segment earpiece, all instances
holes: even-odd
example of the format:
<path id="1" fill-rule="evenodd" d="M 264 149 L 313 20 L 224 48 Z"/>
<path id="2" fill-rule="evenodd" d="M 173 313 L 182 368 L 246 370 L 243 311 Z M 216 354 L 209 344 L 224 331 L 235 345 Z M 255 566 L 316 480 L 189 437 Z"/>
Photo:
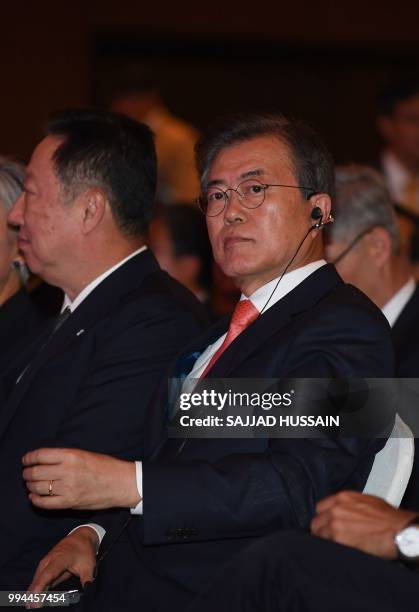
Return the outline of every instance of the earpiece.
<path id="1" fill-rule="evenodd" d="M 323 227 L 325 225 L 329 223 L 333 223 L 334 219 L 331 213 L 325 222 L 322 221 L 323 217 L 323 213 L 320 207 L 317 206 L 312 209 L 311 215 L 311 219 L 316 220 L 320 220 L 310 228 L 310 231 L 314 229 L 319 229 Z"/>
<path id="2" fill-rule="evenodd" d="M 317 206 L 313 208 L 311 214 L 311 219 L 315 220 L 320 219 L 323 217 L 323 213 L 320 207 Z"/>

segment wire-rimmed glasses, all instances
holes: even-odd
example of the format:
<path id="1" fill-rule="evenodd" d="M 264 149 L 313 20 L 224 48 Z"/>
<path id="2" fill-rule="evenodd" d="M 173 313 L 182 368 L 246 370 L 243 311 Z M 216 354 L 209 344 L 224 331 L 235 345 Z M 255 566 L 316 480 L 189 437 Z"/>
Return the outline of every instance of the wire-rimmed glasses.
<path id="1" fill-rule="evenodd" d="M 229 188 L 224 190 L 216 185 L 210 186 L 206 193 L 201 195 L 198 199 L 198 204 L 202 212 L 207 216 L 212 217 L 221 214 L 224 210 L 227 204 L 229 196 L 228 192 L 233 191 L 238 195 L 241 203 L 245 208 L 252 209 L 260 207 L 264 203 L 266 189 L 273 187 L 282 187 L 286 188 L 299 189 L 307 191 L 306 200 L 316 193 L 312 188 L 296 185 L 274 184 L 267 184 L 253 178 L 249 178 L 239 183 L 236 188 Z"/>

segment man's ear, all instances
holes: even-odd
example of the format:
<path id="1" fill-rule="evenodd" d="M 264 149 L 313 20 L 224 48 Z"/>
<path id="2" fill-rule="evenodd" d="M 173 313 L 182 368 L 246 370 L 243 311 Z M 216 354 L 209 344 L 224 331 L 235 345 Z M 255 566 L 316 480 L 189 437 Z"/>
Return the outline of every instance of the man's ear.
<path id="1" fill-rule="evenodd" d="M 316 220 L 310 217 L 312 224 L 318 223 L 320 222 L 324 223 L 328 220 L 331 213 L 331 199 L 329 195 L 324 193 L 316 194 L 310 197 L 310 202 L 311 206 L 310 213 L 311 215 L 312 210 L 317 207 L 321 209 L 322 213 L 322 217 Z"/>
<path id="2" fill-rule="evenodd" d="M 392 255 L 392 241 L 389 232 L 384 227 L 378 226 L 372 229 L 365 237 L 365 243 L 369 253 L 374 260 L 377 268 L 383 267 L 390 259 Z"/>
<path id="3" fill-rule="evenodd" d="M 87 234 L 96 228 L 103 218 L 105 213 L 107 202 L 107 198 L 101 189 L 93 187 L 91 187 L 81 194 L 78 204 L 80 208 L 82 228 L 83 233 Z"/>

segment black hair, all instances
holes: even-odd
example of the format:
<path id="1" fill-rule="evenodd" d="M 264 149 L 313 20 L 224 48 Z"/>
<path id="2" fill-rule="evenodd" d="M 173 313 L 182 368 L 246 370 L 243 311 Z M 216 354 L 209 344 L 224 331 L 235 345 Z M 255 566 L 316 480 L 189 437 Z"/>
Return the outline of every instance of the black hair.
<path id="1" fill-rule="evenodd" d="M 225 148 L 260 136 L 271 135 L 276 137 L 288 147 L 297 180 L 300 186 L 303 197 L 307 199 L 314 193 L 328 193 L 332 198 L 334 191 L 334 162 L 330 153 L 315 130 L 306 123 L 288 119 L 281 115 L 247 114 L 228 117 L 216 123 L 198 142 L 195 148 L 197 166 L 201 181 L 201 190 L 205 192 L 207 179 L 210 168 L 217 155 Z"/>
<path id="2" fill-rule="evenodd" d="M 72 199 L 83 190 L 94 185 L 103 189 L 109 201 L 115 221 L 123 233 L 129 236 L 144 235 L 151 217 L 156 185 L 157 163 L 153 135 L 148 127 L 121 114 L 108 111 L 85 109 L 78 109 L 55 113 L 49 117 L 46 134 L 63 138 L 55 151 L 53 157 L 56 173 L 65 191 Z"/>

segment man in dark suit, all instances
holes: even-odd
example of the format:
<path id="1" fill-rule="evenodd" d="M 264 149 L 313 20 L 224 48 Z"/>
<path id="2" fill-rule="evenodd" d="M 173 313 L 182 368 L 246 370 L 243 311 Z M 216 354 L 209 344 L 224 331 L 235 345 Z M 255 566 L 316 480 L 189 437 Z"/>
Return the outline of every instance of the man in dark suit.
<path id="1" fill-rule="evenodd" d="M 411 264 L 405 250 L 400 248 L 399 232 L 391 198 L 382 178 L 373 168 L 353 165 L 338 167 L 336 172 L 335 223 L 327 229 L 327 259 L 334 264 L 344 280 L 358 287 L 380 308 L 391 326 L 395 352 L 396 375 L 402 378 L 419 377 L 419 289 L 413 278 Z M 415 433 L 419 430 L 419 416 L 416 398 L 404 395 L 399 407 L 403 417 Z M 414 508 L 419 507 L 419 460 L 416 452 L 413 475 L 402 503 Z"/>
<path id="2" fill-rule="evenodd" d="M 373 169 L 366 166 L 353 165 L 338 167 L 336 172 L 335 223 L 327 228 L 327 259 L 336 266 L 339 273 L 345 281 L 354 285 L 364 292 L 383 312 L 392 328 L 396 359 L 396 374 L 401 377 L 417 377 L 419 369 L 419 290 L 413 278 L 411 265 L 406 253 L 400 249 L 399 233 L 393 206 L 389 193 L 381 176 Z"/>
<path id="3" fill-rule="evenodd" d="M 197 150 L 202 186 L 201 207 L 205 213 L 214 257 L 225 273 L 234 279 L 243 294 L 233 314 L 215 325 L 180 356 L 172 374 L 187 378 L 184 389 L 196 378 L 279 378 L 393 376 L 393 357 L 387 325 L 380 312 L 362 293 L 343 283 L 335 270 L 324 262 L 320 228 L 329 221 L 334 179 L 332 159 L 316 135 L 306 126 L 278 117 L 253 116 L 221 124 L 202 141 Z M 135 516 L 99 568 L 98 578 L 85 594 L 85 609 L 127 609 L 134 605 L 149 610 L 182 610 L 211 579 L 216 570 L 251 541 L 278 528 L 309 525 L 317 499 L 347 486 L 363 489 L 376 452 L 383 446 L 384 440 L 334 438 L 326 436 L 310 439 L 239 438 L 233 439 L 170 439 L 158 449 L 152 462 L 136 463 L 136 478 L 129 474 L 133 466 L 102 455 L 64 449 L 38 449 L 24 458 L 24 474 L 32 503 L 44 509 L 74 507 L 85 508 L 130 507 Z M 81 527 L 57 545 L 41 563 L 30 589 L 38 590 L 73 573 L 84 582 L 92 578 L 97 538 L 91 527 Z M 47 495 L 50 479 L 60 482 L 52 497 Z"/>
<path id="4" fill-rule="evenodd" d="M 9 214 L 9 221 L 19 227 L 19 245 L 32 271 L 65 292 L 62 315 L 5 372 L 1 390 L 4 398 L 0 412 L 0 476 L 4 489 L 0 513 L 0 583 L 2 588 L 25 588 L 39 560 L 56 540 L 81 521 L 78 513 L 42 513 L 29 503 L 19 475 L 22 454 L 41 445 L 77 447 L 109 453 L 129 460 L 144 454 L 144 434 L 149 421 L 162 421 L 163 413 L 149 407 L 160 380 L 174 356 L 200 329 L 201 308 L 192 295 L 160 270 L 154 258 L 144 245 L 148 221 L 151 214 L 156 178 L 156 160 L 152 135 L 148 128 L 121 115 L 80 110 L 56 115 L 49 121 L 48 136 L 36 147 L 26 173 L 24 190 Z"/>
<path id="5" fill-rule="evenodd" d="M 317 512 L 311 524 L 312 535 L 294 532 L 278 532 L 254 543 L 242 554 L 236 556 L 226 568 L 216 577 L 207 590 L 188 607 L 187 612 L 253 612 L 257 610 L 265 612 L 319 612 L 355 612 L 410 612 L 417 608 L 419 597 L 419 578 L 416 570 L 419 559 L 419 512 L 397 509 L 378 498 L 350 491 L 346 491 L 322 500 L 317 506 Z"/>

